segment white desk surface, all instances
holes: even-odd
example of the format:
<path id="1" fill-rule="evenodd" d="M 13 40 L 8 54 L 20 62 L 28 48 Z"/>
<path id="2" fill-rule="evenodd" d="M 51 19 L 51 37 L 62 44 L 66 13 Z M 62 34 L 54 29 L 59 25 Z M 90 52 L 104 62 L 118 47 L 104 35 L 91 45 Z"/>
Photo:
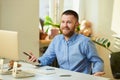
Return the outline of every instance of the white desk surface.
<path id="1" fill-rule="evenodd" d="M 25 70 L 35 73 L 35 76 L 34 77 L 22 78 L 18 78 L 20 79 L 15 78 L 11 75 L 0 75 L 0 80 L 2 79 L 3 80 L 110 80 L 112 79 L 102 77 L 92 76 L 94 75 L 89 75 L 81 73 L 70 71 L 57 68 L 47 66 L 37 68 L 34 66 L 30 64 L 21 62 L 19 63 L 22 64 L 21 70 L 22 68 L 23 71 L 27 71 Z M 65 77 L 62 76 L 61 78 L 61 75 L 72 75 L 70 76 L 63 76 Z M 54 70 L 47 70 L 45 69 L 49 69 L 52 68 L 53 69 L 54 68 Z"/>

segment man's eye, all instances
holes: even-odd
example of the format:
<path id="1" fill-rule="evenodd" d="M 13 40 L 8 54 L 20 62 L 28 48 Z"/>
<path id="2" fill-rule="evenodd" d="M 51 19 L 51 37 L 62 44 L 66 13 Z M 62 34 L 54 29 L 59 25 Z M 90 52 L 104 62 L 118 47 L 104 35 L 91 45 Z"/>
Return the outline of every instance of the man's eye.
<path id="1" fill-rule="evenodd" d="M 63 23 L 64 23 L 64 21 L 60 22 Z"/>
<path id="2" fill-rule="evenodd" d="M 70 24 L 71 22 L 70 21 L 66 22 Z"/>

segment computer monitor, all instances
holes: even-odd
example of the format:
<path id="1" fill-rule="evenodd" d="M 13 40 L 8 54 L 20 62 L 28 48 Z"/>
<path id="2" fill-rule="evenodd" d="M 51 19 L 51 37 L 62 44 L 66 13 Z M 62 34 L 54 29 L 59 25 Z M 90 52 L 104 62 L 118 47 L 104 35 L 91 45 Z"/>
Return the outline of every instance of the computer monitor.
<path id="1" fill-rule="evenodd" d="M 3 58 L 13 60 L 19 60 L 19 58 L 18 55 L 19 57 L 18 50 L 18 33 L 14 31 L 0 30 L 0 58 Z"/>

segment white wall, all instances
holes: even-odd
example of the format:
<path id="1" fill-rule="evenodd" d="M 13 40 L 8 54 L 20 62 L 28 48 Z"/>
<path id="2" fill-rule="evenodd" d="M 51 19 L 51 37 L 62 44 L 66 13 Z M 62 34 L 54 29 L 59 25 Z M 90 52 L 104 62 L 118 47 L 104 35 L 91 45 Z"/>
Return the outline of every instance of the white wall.
<path id="1" fill-rule="evenodd" d="M 1 26 L 1 9 L 2 7 L 1 8 L 2 4 L 1 6 L 2 2 L 1 0 L 0 1 L 0 28 Z"/>
<path id="2" fill-rule="evenodd" d="M 38 8 L 39 4 L 38 0 L 0 0 L 0 28 L 1 29 L 16 31 L 18 32 L 19 46 L 19 51 L 20 57 L 21 59 L 25 57 L 23 56 L 22 52 L 25 51 L 32 51 L 37 56 L 39 56 L 39 26 L 38 28 L 39 24 L 39 12 Z"/>
<path id="3" fill-rule="evenodd" d="M 120 37 L 120 30 L 119 32 L 120 28 L 120 4 L 119 6 L 120 0 L 114 0 L 113 10 L 112 23 L 112 28 L 111 28 L 115 33 L 119 35 L 119 39 Z"/>
<path id="4" fill-rule="evenodd" d="M 109 35 L 110 37 L 113 32 L 111 30 L 111 24 L 112 18 L 113 4 L 113 0 L 86 0 L 86 12 L 85 10 L 86 14 L 85 12 L 86 16 L 85 14 L 85 19 L 87 19 L 91 21 L 92 21 L 93 24 L 94 34 L 101 34 L 107 37 L 108 37 Z M 105 31 L 106 30 L 108 31 Z"/>

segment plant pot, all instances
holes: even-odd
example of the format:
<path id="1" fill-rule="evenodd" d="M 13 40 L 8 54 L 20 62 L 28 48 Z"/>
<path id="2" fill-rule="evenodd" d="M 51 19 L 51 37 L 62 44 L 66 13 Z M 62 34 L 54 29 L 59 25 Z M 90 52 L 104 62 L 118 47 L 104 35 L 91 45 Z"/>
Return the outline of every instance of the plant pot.
<path id="1" fill-rule="evenodd" d="M 42 40 L 46 40 L 44 39 L 49 35 L 47 33 L 41 32 L 40 33 L 39 37 L 41 41 Z"/>
<path id="2" fill-rule="evenodd" d="M 59 34 L 59 29 L 57 28 L 52 28 L 50 31 L 49 38 L 52 39 L 57 35 Z"/>

